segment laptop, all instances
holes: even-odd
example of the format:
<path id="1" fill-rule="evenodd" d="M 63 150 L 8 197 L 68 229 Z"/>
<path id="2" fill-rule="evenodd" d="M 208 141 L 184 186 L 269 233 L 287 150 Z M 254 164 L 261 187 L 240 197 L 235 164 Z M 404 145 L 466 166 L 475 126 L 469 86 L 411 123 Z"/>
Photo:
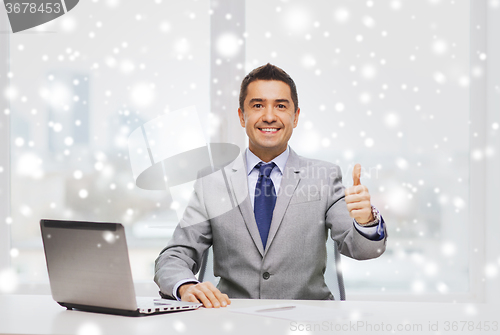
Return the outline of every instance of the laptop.
<path id="1" fill-rule="evenodd" d="M 128 255 L 128 251 L 123 224 L 113 223 L 51 220 L 41 219 L 40 224 L 51 290 L 53 299 L 65 308 L 95 312 L 133 316 L 190 310 L 200 307 L 201 303 L 193 303 L 157 298 L 136 298 Z"/>

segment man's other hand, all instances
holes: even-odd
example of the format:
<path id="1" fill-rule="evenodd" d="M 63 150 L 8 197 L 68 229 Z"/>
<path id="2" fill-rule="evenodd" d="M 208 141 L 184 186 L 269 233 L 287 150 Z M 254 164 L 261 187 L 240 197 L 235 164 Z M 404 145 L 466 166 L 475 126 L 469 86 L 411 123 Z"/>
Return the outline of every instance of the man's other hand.
<path id="1" fill-rule="evenodd" d="M 220 292 L 212 283 L 208 282 L 203 282 L 196 284 L 190 283 L 182 285 L 178 290 L 180 296 L 182 301 L 190 302 L 201 303 L 207 308 L 213 308 L 225 307 L 231 303 L 231 302 L 227 295 Z"/>
<path id="2" fill-rule="evenodd" d="M 371 204 L 370 195 L 366 186 L 361 185 L 360 181 L 361 171 L 361 164 L 355 164 L 353 171 L 353 186 L 345 189 L 345 201 L 351 217 L 355 219 L 357 223 L 361 225 L 365 224 L 374 220 L 372 212 Z"/>

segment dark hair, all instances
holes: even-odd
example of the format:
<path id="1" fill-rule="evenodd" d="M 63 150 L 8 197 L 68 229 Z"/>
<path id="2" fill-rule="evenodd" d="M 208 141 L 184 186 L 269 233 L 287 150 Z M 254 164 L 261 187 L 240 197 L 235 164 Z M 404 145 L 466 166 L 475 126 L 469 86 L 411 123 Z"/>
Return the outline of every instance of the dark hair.
<path id="1" fill-rule="evenodd" d="M 259 67 L 251 71 L 243 80 L 241 84 L 239 99 L 239 106 L 242 111 L 244 111 L 244 102 L 247 95 L 247 91 L 248 85 L 252 82 L 259 80 L 274 80 L 281 81 L 287 84 L 290 88 L 292 101 L 293 101 L 295 112 L 298 110 L 298 96 L 296 86 L 293 80 L 285 71 L 280 68 L 269 63 Z"/>

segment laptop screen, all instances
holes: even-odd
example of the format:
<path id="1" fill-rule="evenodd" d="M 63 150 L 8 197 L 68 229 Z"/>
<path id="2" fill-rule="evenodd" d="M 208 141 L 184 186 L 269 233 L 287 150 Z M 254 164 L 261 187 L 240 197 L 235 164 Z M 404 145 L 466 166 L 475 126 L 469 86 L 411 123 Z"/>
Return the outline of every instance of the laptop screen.
<path id="1" fill-rule="evenodd" d="M 93 222 L 46 220 L 40 220 L 41 229 L 52 295 L 56 302 L 130 310 L 135 310 L 137 307 L 124 229 L 122 224 Z"/>

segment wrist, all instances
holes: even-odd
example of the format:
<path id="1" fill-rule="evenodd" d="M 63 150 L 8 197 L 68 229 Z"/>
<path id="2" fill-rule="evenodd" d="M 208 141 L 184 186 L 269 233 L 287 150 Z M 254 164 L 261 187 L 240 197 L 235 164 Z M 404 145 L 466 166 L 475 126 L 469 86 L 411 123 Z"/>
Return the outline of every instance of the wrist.
<path id="1" fill-rule="evenodd" d="M 370 219 L 367 221 L 363 223 L 356 221 L 358 224 L 364 227 L 369 227 L 376 226 L 379 224 L 380 220 L 380 214 L 378 210 L 373 206 L 371 206 L 371 210 L 372 210 Z"/>
<path id="2" fill-rule="evenodd" d="M 185 291 L 190 287 L 196 285 L 195 283 L 191 282 L 183 284 L 177 289 L 178 297 L 182 299 L 182 297 Z"/>

